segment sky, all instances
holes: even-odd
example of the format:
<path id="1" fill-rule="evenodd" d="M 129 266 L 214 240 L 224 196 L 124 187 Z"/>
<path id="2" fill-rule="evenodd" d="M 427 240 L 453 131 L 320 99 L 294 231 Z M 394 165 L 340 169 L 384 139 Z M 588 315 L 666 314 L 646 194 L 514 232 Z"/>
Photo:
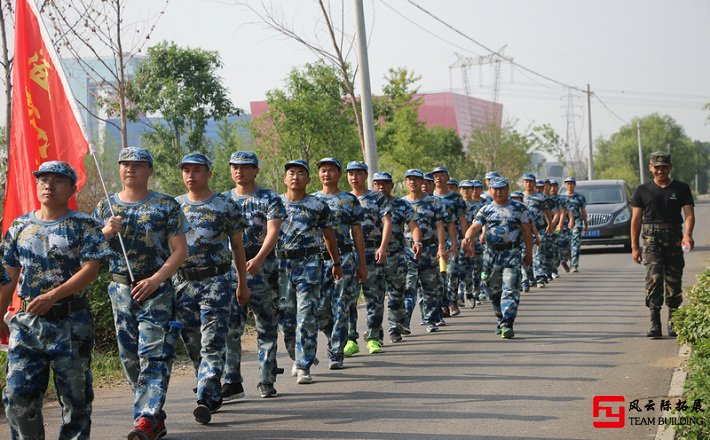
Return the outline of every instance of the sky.
<path id="1" fill-rule="evenodd" d="M 372 91 L 380 94 L 388 68 L 405 67 L 421 76 L 419 92 L 465 91 L 461 69 L 449 69 L 459 54 L 471 57 L 488 54 L 476 41 L 494 50 L 506 46 L 504 53 L 523 68 L 504 62 L 501 67 L 499 101 L 503 104 L 504 116 L 522 130 L 547 122 L 565 138 L 570 126 L 583 147 L 587 145 L 586 95 L 565 85 L 585 90 L 588 83 L 594 95 L 591 107 L 593 137 L 607 137 L 635 117 L 656 113 L 671 115 L 693 140 L 710 141 L 710 125 L 705 124 L 710 113 L 702 108 L 710 99 L 710 2 L 701 0 L 364 0 Z M 171 40 L 181 45 L 218 51 L 223 61 L 221 75 L 235 105 L 248 111 L 250 101 L 263 100 L 268 90 L 282 87 L 290 70 L 318 59 L 309 49 L 269 28 L 241 2 L 260 10 L 264 4 L 304 38 L 329 47 L 317 0 L 238 1 L 234 0 L 171 0 L 158 22 L 150 41 Z M 471 67 L 468 72 L 471 95 L 483 99 L 493 99 L 493 67 Z M 126 8 L 127 23 L 140 26 L 162 9 L 163 1 L 128 0 Z M 353 0 L 331 1 L 334 16 L 349 42 L 354 32 Z M 567 118 L 570 89 L 574 116 L 570 125 Z M 463 36 L 418 8 L 417 4 L 466 36 Z M 524 68 L 542 74 L 558 83 L 534 75 Z M 350 61 L 356 64 L 354 49 Z"/>

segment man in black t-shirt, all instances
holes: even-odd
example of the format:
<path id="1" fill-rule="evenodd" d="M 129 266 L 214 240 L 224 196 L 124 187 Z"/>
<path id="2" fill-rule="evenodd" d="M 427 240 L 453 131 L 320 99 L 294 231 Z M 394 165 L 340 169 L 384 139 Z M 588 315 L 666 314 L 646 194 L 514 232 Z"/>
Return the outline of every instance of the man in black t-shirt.
<path id="1" fill-rule="evenodd" d="M 646 336 L 653 338 L 662 338 L 660 313 L 664 300 L 668 308 L 668 336 L 676 337 L 671 324 L 671 317 L 682 301 L 681 281 L 684 265 L 683 250 L 688 251 L 694 247 L 692 235 L 695 223 L 693 198 L 689 186 L 685 183 L 670 178 L 671 165 L 671 157 L 668 153 L 656 152 L 652 154 L 649 169 L 653 175 L 653 180 L 639 186 L 634 193 L 631 201 L 632 211 L 631 231 L 632 257 L 635 263 L 643 263 L 646 269 L 646 304 L 651 312 L 651 326 Z M 639 247 L 639 236 L 641 232 L 643 240 L 643 254 Z M 681 215 L 682 210 L 686 220 Z"/>

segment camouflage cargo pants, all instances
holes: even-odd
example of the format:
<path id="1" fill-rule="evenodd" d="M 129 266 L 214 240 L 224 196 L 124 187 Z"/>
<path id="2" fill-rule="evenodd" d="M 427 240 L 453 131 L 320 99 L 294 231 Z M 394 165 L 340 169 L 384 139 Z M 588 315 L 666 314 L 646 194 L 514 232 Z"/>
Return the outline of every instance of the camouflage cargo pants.
<path id="1" fill-rule="evenodd" d="M 90 362 L 93 345 L 93 321 L 89 309 L 74 312 L 66 318 L 52 320 L 21 312 L 14 315 L 9 324 L 11 335 L 8 353 L 6 386 L 3 392 L 3 401 L 12 439 L 44 439 L 42 404 L 49 380 L 50 366 L 53 371 L 55 388 L 62 408 L 62 424 L 59 435 L 59 439 L 90 439 L 90 433 L 93 395 Z"/>
<path id="2" fill-rule="evenodd" d="M 418 259 L 414 260 L 412 250 L 406 250 L 407 262 L 408 268 L 406 282 L 406 288 L 410 295 L 415 296 L 418 289 L 422 308 L 422 319 L 429 324 L 434 324 L 440 319 L 440 304 L 439 267 L 437 257 L 437 245 L 433 245 L 422 248 Z M 406 325 L 408 326 L 411 319 L 411 312 L 408 310 Z"/>
<path id="3" fill-rule="evenodd" d="M 309 370 L 315 359 L 316 354 L 318 325 L 317 320 L 317 311 L 320 300 L 320 291 L 322 262 L 320 253 L 310 256 L 279 260 L 279 310 L 280 314 L 279 325 L 283 334 L 286 347 L 289 355 L 295 362 L 299 369 Z"/>
<path id="4" fill-rule="evenodd" d="M 366 249 L 366 257 L 368 273 L 368 277 L 366 282 L 362 284 L 362 292 L 365 300 L 366 310 L 366 321 L 368 329 L 367 339 L 383 342 L 384 299 L 386 286 L 385 281 L 385 272 L 384 265 L 375 264 L 375 249 Z M 349 330 L 348 339 L 357 341 L 359 334 L 357 330 L 357 321 L 358 317 L 357 302 L 358 295 L 354 295 L 355 299 L 351 304 L 349 308 Z"/>
<path id="5" fill-rule="evenodd" d="M 250 301 L 243 307 L 239 306 L 236 300 L 232 300 L 226 347 L 224 383 L 240 383 L 244 380 L 241 375 L 241 337 L 244 331 L 248 306 L 252 310 L 256 327 L 259 364 L 259 375 L 261 383 L 274 384 L 276 379 L 276 363 L 278 327 L 278 261 L 273 255 L 265 260 L 259 272 L 254 276 L 247 274 L 247 284 L 251 293 Z M 237 287 L 236 280 L 236 272 L 233 272 L 235 281 L 232 287 L 232 298 Z"/>
<path id="6" fill-rule="evenodd" d="M 568 263 L 571 259 L 571 252 L 570 233 L 569 229 L 565 227 L 559 230 L 559 238 L 560 260 Z"/>
<path id="7" fill-rule="evenodd" d="M 581 226 L 575 226 L 570 232 L 570 265 L 575 268 L 579 267 L 579 263 L 581 248 L 581 239 L 584 228 L 580 225 Z"/>
<path id="8" fill-rule="evenodd" d="M 151 297 L 141 303 L 132 299 L 130 286 L 114 282 L 109 283 L 108 290 L 112 306 L 120 359 L 127 379 L 134 393 L 134 422 L 143 417 L 160 421 L 166 417 L 162 409 L 164 404 L 168 387 L 176 343 L 180 329 L 172 325 L 174 310 L 174 294 L 171 281 L 166 281 L 161 284 Z"/>
<path id="9" fill-rule="evenodd" d="M 356 292 L 359 292 L 359 285 L 356 279 L 357 256 L 353 251 L 341 253 L 340 258 L 344 277 L 337 281 L 332 276 L 333 261 L 329 259 L 324 260 L 322 274 L 323 280 L 321 288 L 321 298 L 318 313 L 319 328 L 327 337 L 329 346 L 328 351 L 329 360 L 343 361 L 343 351 L 348 339 L 350 306 L 356 301 Z"/>
<path id="10" fill-rule="evenodd" d="M 645 277 L 646 287 L 646 306 L 652 309 L 660 309 L 663 305 L 664 301 L 669 308 L 674 309 L 680 307 L 682 300 L 682 277 L 684 266 L 684 259 L 681 246 L 682 234 L 681 226 L 675 227 L 661 227 L 650 224 L 644 224 L 642 228 L 643 252 L 643 261 L 646 271 Z"/>
<path id="11" fill-rule="evenodd" d="M 498 326 L 512 326 L 516 318 L 520 299 L 520 283 L 521 257 L 519 247 L 514 249 L 501 251 L 493 251 L 489 249 L 487 252 L 491 261 L 491 267 L 487 278 L 488 288 L 488 292 L 494 313 L 498 321 Z"/>
<path id="12" fill-rule="evenodd" d="M 388 330 L 390 334 L 399 334 L 399 326 L 405 319 L 406 314 L 405 307 L 405 299 L 407 268 L 407 262 L 404 249 L 389 255 L 387 261 L 385 269 L 385 274 L 388 302 Z"/>
<path id="13" fill-rule="evenodd" d="M 214 408 L 221 399 L 221 380 L 224 370 L 224 357 L 226 349 L 226 337 L 234 293 L 232 275 L 228 272 L 224 274 L 197 281 L 189 281 L 176 274 L 174 281 L 176 296 L 175 316 L 177 320 L 183 324 L 181 335 L 184 345 L 196 371 L 197 381 L 197 400 Z"/>

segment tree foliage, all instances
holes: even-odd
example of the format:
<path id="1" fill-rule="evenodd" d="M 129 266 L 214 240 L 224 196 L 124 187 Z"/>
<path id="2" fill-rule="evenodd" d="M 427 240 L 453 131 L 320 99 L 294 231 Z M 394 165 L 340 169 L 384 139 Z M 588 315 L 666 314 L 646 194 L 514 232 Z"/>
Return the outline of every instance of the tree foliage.
<path id="1" fill-rule="evenodd" d="M 223 66 L 218 53 L 197 48 L 182 48 L 171 42 L 164 42 L 149 48 L 147 56 L 139 65 L 134 80 L 130 83 L 129 96 L 136 105 L 136 109 L 144 115 L 160 115 L 160 122 L 152 123 L 147 120 L 152 129 L 142 137 L 156 158 L 156 175 L 161 185 L 161 189 L 169 193 L 176 193 L 183 190 L 179 171 L 175 165 L 182 155 L 191 151 L 209 152 L 209 143 L 205 137 L 206 125 L 210 119 L 220 120 L 229 116 L 241 113 L 232 103 L 217 71 Z M 132 115 L 132 119 L 137 119 L 139 115 Z"/>
<path id="2" fill-rule="evenodd" d="M 625 179 L 632 187 L 640 183 L 636 122 L 640 122 L 643 154 L 643 168 L 648 180 L 650 176 L 647 166 L 651 152 L 662 151 L 672 153 L 673 169 L 672 173 L 674 178 L 687 182 L 692 182 L 695 177 L 696 173 L 706 173 L 708 162 L 707 151 L 696 144 L 686 135 L 683 128 L 670 116 L 655 113 L 641 118 L 636 118 L 629 124 L 623 126 L 607 139 L 599 139 L 596 144 L 595 165 L 596 176 L 601 179 Z"/>
<path id="3" fill-rule="evenodd" d="M 494 122 L 473 130 L 468 149 L 468 158 L 477 165 L 478 176 L 487 171 L 495 171 L 510 179 L 516 179 L 531 166 L 531 152 L 536 146 L 535 137 L 529 133 L 522 133 L 515 129 L 512 122 L 506 120 L 501 126 Z"/>

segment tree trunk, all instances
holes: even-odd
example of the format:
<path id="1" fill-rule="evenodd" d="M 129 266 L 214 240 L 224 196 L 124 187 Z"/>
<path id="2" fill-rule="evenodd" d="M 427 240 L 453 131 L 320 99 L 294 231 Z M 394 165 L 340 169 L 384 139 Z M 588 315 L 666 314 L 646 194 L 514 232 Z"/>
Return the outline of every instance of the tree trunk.
<path id="1" fill-rule="evenodd" d="M 115 4 L 117 17 L 116 24 L 116 36 L 117 52 L 119 67 L 119 82 L 118 86 L 119 100 L 119 108 L 121 123 L 121 140 L 122 148 L 128 147 L 127 132 L 127 120 L 126 97 L 127 87 L 126 89 L 125 68 L 125 60 L 122 46 L 121 31 L 122 20 L 121 13 L 121 0 L 115 0 Z"/>

